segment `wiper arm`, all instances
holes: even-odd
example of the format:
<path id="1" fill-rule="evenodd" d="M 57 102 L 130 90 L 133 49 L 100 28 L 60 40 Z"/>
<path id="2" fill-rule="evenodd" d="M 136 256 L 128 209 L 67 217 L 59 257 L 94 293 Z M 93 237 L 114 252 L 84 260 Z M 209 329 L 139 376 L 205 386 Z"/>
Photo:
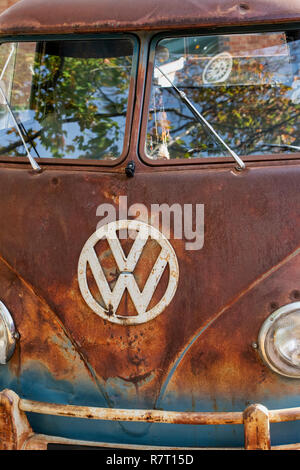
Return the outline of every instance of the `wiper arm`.
<path id="1" fill-rule="evenodd" d="M 12 118 L 16 128 L 22 141 L 22 142 L 27 154 L 27 156 L 34 171 L 40 172 L 41 168 L 37 163 L 30 153 L 25 141 L 23 135 L 21 128 L 16 119 L 10 105 L 0 84 L 0 93 L 2 96 L 9 111 L 11 118 Z"/>
<path id="2" fill-rule="evenodd" d="M 287 144 L 277 144 L 267 143 L 263 143 L 259 146 L 265 147 L 263 146 L 272 147 L 278 147 L 290 149 L 300 151 L 300 147 L 298 146 L 291 145 Z"/>
<path id="3" fill-rule="evenodd" d="M 189 100 L 184 92 L 178 89 L 165 73 L 156 65 L 155 66 L 159 71 L 168 81 L 172 87 L 176 92 L 181 100 L 183 101 L 200 123 L 203 123 L 215 137 L 226 149 L 234 159 L 238 165 L 237 170 L 244 170 L 246 167 L 245 163 L 241 159 L 224 141 L 222 138 L 215 130 L 211 125 L 204 117 L 194 106 L 190 100 Z"/>
<path id="4" fill-rule="evenodd" d="M 26 136 L 27 140 L 28 141 L 29 141 L 38 158 L 41 158 L 40 155 L 37 150 L 35 143 L 34 143 L 32 138 L 27 131 L 23 123 L 21 121 L 19 124 L 20 128 L 25 136 Z"/>

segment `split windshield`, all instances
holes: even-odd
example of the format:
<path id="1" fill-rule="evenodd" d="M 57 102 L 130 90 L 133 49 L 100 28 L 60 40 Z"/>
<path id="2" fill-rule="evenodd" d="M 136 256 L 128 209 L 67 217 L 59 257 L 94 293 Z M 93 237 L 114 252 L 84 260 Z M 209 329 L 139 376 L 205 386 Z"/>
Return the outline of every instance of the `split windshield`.
<path id="1" fill-rule="evenodd" d="M 239 155 L 257 155 L 277 153 L 288 153 L 300 150 L 300 32 L 290 31 L 208 36 L 193 36 L 161 39 L 156 45 L 154 67 L 147 125 L 146 154 L 152 159 L 185 159 L 229 156 L 228 152 L 212 134 L 207 127 L 199 122 L 184 102 L 180 101 L 176 92 L 170 82 L 182 91 L 233 151 Z"/>
<path id="2" fill-rule="evenodd" d="M 36 158 L 54 158 L 113 160 L 119 157 L 123 152 L 126 117 L 128 106 L 130 80 L 133 70 L 133 57 L 134 45 L 130 39 L 99 39 L 82 41 L 64 41 L 5 43 L 0 46 L 0 84 L 32 155 Z M 25 156 L 26 152 L 4 99 L 0 97 L 0 155 Z"/>

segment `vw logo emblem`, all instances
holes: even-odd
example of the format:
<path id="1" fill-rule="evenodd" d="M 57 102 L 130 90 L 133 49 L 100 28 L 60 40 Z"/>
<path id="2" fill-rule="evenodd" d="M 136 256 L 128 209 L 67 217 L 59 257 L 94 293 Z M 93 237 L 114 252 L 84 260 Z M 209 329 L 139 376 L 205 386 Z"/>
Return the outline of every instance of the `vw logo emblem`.
<path id="1" fill-rule="evenodd" d="M 79 258 L 78 271 L 78 280 L 81 293 L 88 306 L 99 316 L 113 323 L 124 325 L 133 325 L 148 322 L 163 312 L 172 299 L 177 289 L 179 274 L 177 257 L 170 243 L 164 235 L 152 226 L 136 220 L 121 220 L 102 226 L 86 241 Z M 138 287 L 134 273 L 135 268 L 146 245 L 149 237 L 157 242 L 160 246 L 160 251 L 142 291 Z M 119 274 L 115 286 L 111 289 L 105 275 L 103 268 L 95 250 L 97 243 L 103 239 L 107 240 L 112 255 L 117 265 Z M 116 232 L 126 228 L 137 233 L 128 255 L 126 257 Z M 136 315 L 124 316 L 116 313 L 125 290 L 128 291 L 137 313 Z M 155 306 L 149 309 L 149 305 L 162 276 L 168 265 L 169 269 L 169 277 L 167 286 L 164 294 Z M 92 294 L 88 284 L 87 273 L 89 267 L 97 287 L 102 297 L 105 307 L 101 305 Z"/>

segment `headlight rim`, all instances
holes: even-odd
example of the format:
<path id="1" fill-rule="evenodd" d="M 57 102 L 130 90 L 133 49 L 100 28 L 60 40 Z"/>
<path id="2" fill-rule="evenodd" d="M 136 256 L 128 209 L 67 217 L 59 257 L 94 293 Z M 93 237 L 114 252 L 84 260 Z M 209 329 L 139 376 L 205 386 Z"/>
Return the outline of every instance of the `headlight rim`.
<path id="1" fill-rule="evenodd" d="M 5 329 L 6 341 L 5 362 L 0 362 L 0 365 L 4 365 L 8 363 L 12 356 L 15 350 L 16 342 L 16 337 L 18 336 L 13 319 L 9 311 L 5 305 L 1 300 L 0 303 L 0 320 L 3 324 Z"/>
<path id="2" fill-rule="evenodd" d="M 270 350 L 266 344 L 270 337 L 274 337 L 275 327 L 278 320 L 298 310 L 300 311 L 300 301 L 296 301 L 282 306 L 277 309 L 265 320 L 260 329 L 258 337 L 258 349 L 264 363 L 273 371 L 282 376 L 294 379 L 300 379 L 300 366 L 292 365 L 278 352 L 274 346 L 274 339 L 273 342 L 273 349 Z M 274 358 L 276 358 L 277 364 L 274 359 Z M 282 368 L 279 367 L 278 362 Z"/>

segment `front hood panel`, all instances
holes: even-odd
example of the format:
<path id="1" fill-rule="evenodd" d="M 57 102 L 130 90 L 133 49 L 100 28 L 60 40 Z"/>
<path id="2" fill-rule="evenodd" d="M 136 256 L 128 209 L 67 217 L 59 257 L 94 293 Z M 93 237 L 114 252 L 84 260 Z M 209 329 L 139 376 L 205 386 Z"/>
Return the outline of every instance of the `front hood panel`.
<path id="1" fill-rule="evenodd" d="M 159 408 L 192 411 L 241 411 L 250 403 L 260 402 L 273 408 L 297 406 L 299 380 L 287 379 L 271 372 L 262 362 L 257 351 L 252 347 L 261 325 L 275 307 L 294 301 L 299 293 L 300 199 L 298 188 L 300 166 L 249 168 L 239 176 L 229 170 L 139 173 L 131 180 L 122 174 L 50 170 L 35 176 L 23 170 L 2 169 L 0 175 L 0 216 L 6 229 L 0 231 L 0 298 L 9 308 L 21 337 L 14 356 L 7 366 L 0 366 L 0 384 L 2 388 L 12 387 L 20 396 L 40 401 L 121 408 Z M 205 204 L 205 237 L 203 249 L 196 251 L 185 251 L 186 240 L 170 239 L 179 263 L 179 282 L 173 299 L 163 312 L 151 321 L 138 325 L 125 326 L 111 323 L 93 312 L 82 297 L 78 284 L 77 272 L 79 256 L 86 241 L 95 232 L 99 218 L 96 214 L 98 204 L 111 203 L 117 208 L 120 196 L 128 195 L 128 206 L 135 203 L 152 204 Z M 183 430 L 163 425 L 133 424 L 81 423 L 58 418 L 31 416 L 33 426 L 39 432 L 86 439 L 155 444 L 177 445 Z M 226 439 L 223 430 L 207 432 L 192 426 L 192 433 L 186 433 L 186 445 L 221 445 L 240 441 L 242 434 L 236 440 L 236 432 L 228 427 Z M 150 242 L 134 275 L 142 287 L 157 256 L 156 247 Z M 106 260 L 106 272 L 112 283 L 115 272 L 108 246 L 99 251 L 99 259 Z M 165 273 L 155 292 L 153 302 L 160 298 L 167 282 Z M 130 310 L 132 306 L 129 296 L 121 302 L 121 308 Z"/>

